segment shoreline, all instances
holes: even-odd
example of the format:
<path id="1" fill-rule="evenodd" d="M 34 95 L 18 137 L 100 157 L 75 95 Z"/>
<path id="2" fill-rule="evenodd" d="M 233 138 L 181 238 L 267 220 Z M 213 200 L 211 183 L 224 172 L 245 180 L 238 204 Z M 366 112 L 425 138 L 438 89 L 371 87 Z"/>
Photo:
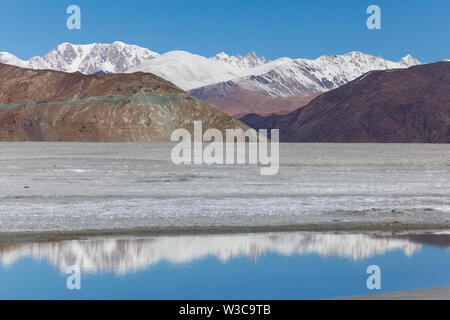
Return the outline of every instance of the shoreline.
<path id="1" fill-rule="evenodd" d="M 382 293 L 366 295 L 348 297 L 333 299 L 331 300 L 450 300 L 450 286 L 441 286 L 443 287 L 438 287 L 419 289 L 400 291 Z"/>
<path id="2" fill-rule="evenodd" d="M 374 223 L 362 224 L 358 223 L 338 224 L 314 224 L 292 225 L 254 226 L 224 226 L 166 227 L 144 228 L 120 229 L 96 230 L 97 229 L 85 230 L 72 230 L 24 231 L 0 232 L 0 243 L 15 243 L 35 241 L 53 241 L 76 240 L 86 238 L 115 237 L 141 237 L 203 235 L 219 235 L 263 233 L 313 232 L 320 233 L 381 233 L 422 234 L 426 233 L 433 234 L 444 231 L 450 231 L 450 224 L 445 225 L 435 224 L 403 224 L 402 223 Z"/>

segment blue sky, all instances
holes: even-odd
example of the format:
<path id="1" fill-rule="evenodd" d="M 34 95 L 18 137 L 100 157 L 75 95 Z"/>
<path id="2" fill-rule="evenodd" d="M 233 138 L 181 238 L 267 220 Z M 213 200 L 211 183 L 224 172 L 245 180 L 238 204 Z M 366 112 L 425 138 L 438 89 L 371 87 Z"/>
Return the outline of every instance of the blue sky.
<path id="1" fill-rule="evenodd" d="M 257 54 L 273 59 L 285 56 L 293 58 L 315 58 L 324 54 L 341 54 L 356 50 L 390 59 L 397 60 L 408 53 L 424 62 L 431 62 L 450 58 L 450 0 L 444 0 L 339 0 L 226 0 L 129 0 L 125 1 L 113 0 L 1 0 L 0 19 L 0 51 L 8 51 L 23 59 L 46 53 L 62 42 L 81 43 L 101 42 L 110 43 L 117 40 L 146 47 L 161 54 L 171 50 L 184 50 L 210 57 L 222 51 L 232 54 L 243 54 L 254 50 Z M 78 5 L 82 12 L 82 30 L 68 30 L 66 26 L 66 8 L 72 4 Z M 366 26 L 366 9 L 371 4 L 379 5 L 382 13 L 382 30 L 369 30 Z"/>

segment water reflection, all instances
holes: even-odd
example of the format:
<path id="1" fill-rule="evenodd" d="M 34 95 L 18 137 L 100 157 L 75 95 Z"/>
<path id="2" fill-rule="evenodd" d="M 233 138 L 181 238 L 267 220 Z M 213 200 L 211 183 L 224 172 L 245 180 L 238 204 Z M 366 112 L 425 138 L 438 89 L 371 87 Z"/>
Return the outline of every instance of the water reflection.
<path id="1" fill-rule="evenodd" d="M 223 262 L 240 257 L 247 257 L 255 259 L 268 253 L 274 253 L 286 256 L 308 254 L 315 254 L 325 257 L 341 257 L 356 261 L 384 254 L 390 251 L 401 250 L 405 255 L 410 256 L 421 249 L 422 243 L 426 243 L 430 238 L 426 236 L 418 237 L 382 237 L 364 234 L 330 234 L 308 233 L 275 233 L 267 234 L 190 236 L 141 238 L 121 239 L 93 239 L 52 242 L 8 244 L 0 244 L 0 263 L 4 266 L 11 266 L 21 258 L 28 257 L 38 260 L 47 260 L 59 268 L 63 273 L 69 265 L 79 265 L 84 272 L 95 273 L 107 273 L 112 272 L 121 275 L 142 270 L 164 261 L 174 264 L 182 264 L 212 256 Z M 440 236 L 439 239 L 447 239 L 448 245 L 448 236 Z"/>

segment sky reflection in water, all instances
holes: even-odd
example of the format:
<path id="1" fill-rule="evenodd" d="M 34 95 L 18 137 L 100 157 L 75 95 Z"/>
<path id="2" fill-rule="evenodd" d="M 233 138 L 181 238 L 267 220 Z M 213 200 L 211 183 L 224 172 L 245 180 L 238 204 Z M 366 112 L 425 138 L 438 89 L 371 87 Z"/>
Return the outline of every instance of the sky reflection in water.
<path id="1" fill-rule="evenodd" d="M 266 234 L 158 237 L 146 238 L 111 238 L 32 243 L 0 243 L 0 299 L 50 298 L 79 299 L 103 298 L 124 299 L 316 299 L 374 293 L 366 288 L 367 267 L 374 264 L 380 265 L 382 273 L 382 290 L 375 293 L 450 285 L 450 235 L 430 235 L 382 236 L 363 234 L 272 233 Z M 67 290 L 66 285 L 66 268 L 72 265 L 79 265 L 82 273 L 82 290 Z"/>

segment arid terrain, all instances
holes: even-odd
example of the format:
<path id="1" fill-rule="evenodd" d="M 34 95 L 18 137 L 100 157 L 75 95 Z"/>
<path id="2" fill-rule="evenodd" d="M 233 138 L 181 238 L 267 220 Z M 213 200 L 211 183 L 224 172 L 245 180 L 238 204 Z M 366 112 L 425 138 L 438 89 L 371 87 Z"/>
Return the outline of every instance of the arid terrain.
<path id="1" fill-rule="evenodd" d="M 253 128 L 280 128 L 280 140 L 286 142 L 365 142 L 388 143 L 450 143 L 450 61 L 411 67 L 407 69 L 400 69 L 380 71 L 372 71 L 339 88 L 320 95 L 307 105 L 293 112 L 283 116 L 275 115 L 264 117 L 254 114 L 250 114 L 240 119 Z"/>
<path id="2" fill-rule="evenodd" d="M 272 97 L 259 93 L 246 90 L 240 90 L 234 94 L 227 96 L 213 95 L 209 98 L 201 100 L 223 112 L 235 117 L 241 117 L 251 113 L 253 113 L 264 116 L 275 114 L 286 114 L 296 110 L 300 107 L 304 106 L 317 96 L 319 94 L 313 94 L 309 96 Z"/>
<path id="3" fill-rule="evenodd" d="M 182 127 L 192 131 L 194 121 L 199 120 L 203 121 L 203 128 L 216 128 L 220 130 L 231 128 L 247 127 L 242 123 L 196 99 L 174 85 L 152 74 L 141 73 L 125 74 L 84 75 L 80 73 L 68 73 L 46 70 L 34 70 L 0 64 L 0 141 L 64 141 L 111 142 L 169 141 L 172 131 Z"/>

